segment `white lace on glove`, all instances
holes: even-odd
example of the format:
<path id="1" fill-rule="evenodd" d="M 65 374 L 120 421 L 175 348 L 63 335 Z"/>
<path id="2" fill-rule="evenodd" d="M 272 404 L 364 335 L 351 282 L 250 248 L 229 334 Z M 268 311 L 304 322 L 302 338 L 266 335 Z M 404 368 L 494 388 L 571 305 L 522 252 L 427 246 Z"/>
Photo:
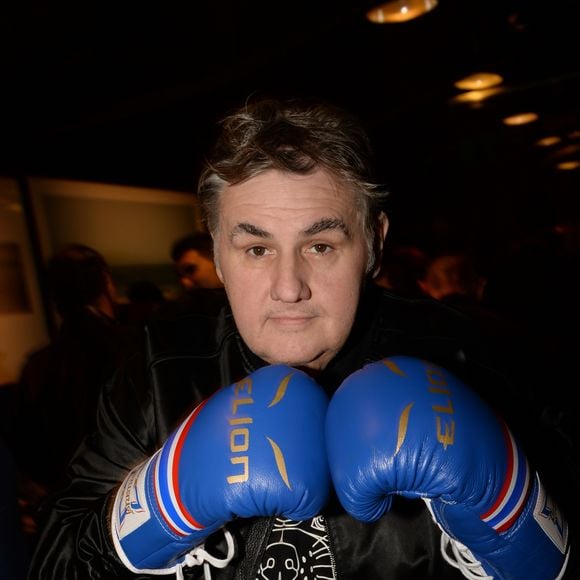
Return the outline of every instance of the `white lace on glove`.
<path id="1" fill-rule="evenodd" d="M 469 549 L 459 542 L 453 539 L 442 530 L 441 541 L 441 553 L 448 564 L 460 570 L 464 577 L 470 580 L 493 580 L 493 576 L 488 576 L 478 560 L 477 561 Z"/>
<path id="2" fill-rule="evenodd" d="M 440 543 L 441 553 L 446 562 L 453 567 L 460 570 L 463 576 L 469 580 L 493 580 L 493 576 L 487 575 L 480 562 L 474 556 L 470 550 L 464 545 L 450 537 L 437 521 L 432 510 L 430 499 L 423 498 L 434 522 L 441 531 L 441 539 Z"/>
<path id="3" fill-rule="evenodd" d="M 184 580 L 183 568 L 187 566 L 190 567 L 203 565 L 204 569 L 204 576 L 205 580 L 211 580 L 211 573 L 210 566 L 221 569 L 227 566 L 235 555 L 235 546 L 233 537 L 229 531 L 224 528 L 223 530 L 228 549 L 226 556 L 221 559 L 214 556 L 205 550 L 204 544 L 198 546 L 185 555 L 185 560 L 174 568 L 177 580 Z"/>

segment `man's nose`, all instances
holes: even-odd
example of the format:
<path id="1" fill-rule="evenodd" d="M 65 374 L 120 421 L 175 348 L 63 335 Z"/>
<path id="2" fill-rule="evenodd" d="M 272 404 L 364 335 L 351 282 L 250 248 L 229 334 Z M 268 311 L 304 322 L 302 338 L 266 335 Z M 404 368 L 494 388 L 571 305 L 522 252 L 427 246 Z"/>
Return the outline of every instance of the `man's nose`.
<path id="1" fill-rule="evenodd" d="M 197 287 L 197 284 L 195 280 L 188 276 L 184 276 L 180 277 L 180 282 L 183 287 L 188 290 L 192 289 Z"/>
<path id="2" fill-rule="evenodd" d="M 309 265 L 299 255 L 293 254 L 279 255 L 275 261 L 272 274 L 271 299 L 289 303 L 297 302 L 303 300 L 308 300 L 311 296 L 310 288 L 308 282 L 310 270 Z"/>

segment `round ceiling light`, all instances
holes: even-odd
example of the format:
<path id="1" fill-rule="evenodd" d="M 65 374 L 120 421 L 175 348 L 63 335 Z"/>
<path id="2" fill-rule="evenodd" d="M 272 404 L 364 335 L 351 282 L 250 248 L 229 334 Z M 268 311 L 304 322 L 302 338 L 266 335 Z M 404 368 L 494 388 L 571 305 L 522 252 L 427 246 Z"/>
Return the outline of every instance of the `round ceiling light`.
<path id="1" fill-rule="evenodd" d="M 499 74 L 486 72 L 478 72 L 463 78 L 455 82 L 454 86 L 462 90 L 482 90 L 497 86 L 503 82 L 503 78 Z"/>
<path id="2" fill-rule="evenodd" d="M 547 136 L 540 139 L 536 141 L 536 145 L 539 146 L 544 147 L 548 147 L 556 144 L 561 142 L 561 138 L 558 136 L 555 135 L 551 136 Z"/>
<path id="3" fill-rule="evenodd" d="M 531 112 L 522 113 L 510 116 L 503 119 L 503 123 L 509 126 L 514 126 L 526 124 L 536 121 L 538 118 L 538 114 Z"/>
<path id="4" fill-rule="evenodd" d="M 438 0 L 393 0 L 383 3 L 367 11 L 366 16 L 369 21 L 379 24 L 388 23 L 396 23 L 408 21 L 418 17 L 434 9 L 438 4 Z"/>
<path id="5" fill-rule="evenodd" d="M 556 167 L 561 170 L 572 170 L 580 168 L 580 161 L 576 160 L 567 160 L 569 161 L 565 161 L 558 163 Z"/>
<path id="6" fill-rule="evenodd" d="M 451 101 L 454 103 L 478 103 L 494 95 L 498 94 L 502 92 L 502 88 L 488 88 L 490 89 L 476 90 L 472 90 L 461 93 L 452 98 Z"/>

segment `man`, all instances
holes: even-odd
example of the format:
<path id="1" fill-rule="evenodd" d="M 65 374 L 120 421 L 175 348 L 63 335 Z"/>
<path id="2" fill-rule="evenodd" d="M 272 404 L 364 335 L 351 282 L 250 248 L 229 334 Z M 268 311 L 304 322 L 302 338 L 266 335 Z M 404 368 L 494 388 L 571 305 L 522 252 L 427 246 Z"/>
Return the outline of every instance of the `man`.
<path id="1" fill-rule="evenodd" d="M 49 490 L 56 489 L 62 481 L 65 467 L 85 433 L 92 427 L 99 390 L 105 380 L 116 366 L 121 342 L 121 328 L 117 321 L 118 306 L 116 289 L 107 260 L 96 250 L 83 244 L 71 243 L 61 248 L 49 259 L 46 282 L 49 295 L 59 317 L 58 329 L 50 344 L 32 354 L 27 360 L 20 377 L 18 393 L 18 462 L 25 474 Z"/>
<path id="2" fill-rule="evenodd" d="M 396 245 L 392 245 L 386 247 L 382 257 L 381 269 L 374 279 L 374 283 L 394 293 L 404 297 L 425 297 L 425 293 L 421 287 L 420 281 L 424 275 L 425 267 L 428 261 L 427 255 L 419 247 L 411 245 Z"/>
<path id="3" fill-rule="evenodd" d="M 2 477 L 0 483 L 0 568 L 6 577 L 17 580 L 25 578 L 27 558 L 29 550 L 22 527 L 17 499 L 17 471 L 9 438 L 5 436 L 3 429 L 0 429 L 0 463 L 2 467 Z M 4 403 L 8 401 L 0 390 L 0 411 L 4 420 L 9 417 L 9 413 L 4 413 Z"/>
<path id="4" fill-rule="evenodd" d="M 545 499 L 540 484 L 527 477 L 517 518 L 501 536 L 467 511 L 459 538 L 452 539 L 456 524 L 447 522 L 439 498 L 464 481 L 487 499 L 512 498 L 512 491 L 491 484 L 505 468 L 483 469 L 484 464 L 504 461 L 504 454 L 489 453 L 487 441 L 503 441 L 492 413 L 478 409 L 463 412 L 474 403 L 458 378 L 449 380 L 461 425 L 485 425 L 469 438 L 482 452 L 478 477 L 457 460 L 438 468 L 439 456 L 429 463 L 414 451 L 416 439 L 439 447 L 432 434 L 419 434 L 428 423 L 408 418 L 400 426 L 399 470 L 416 473 L 417 486 L 393 491 L 383 470 L 394 466 L 358 433 L 396 432 L 388 399 L 365 399 L 365 382 L 380 383 L 386 370 L 414 378 L 419 356 L 445 370 L 429 369 L 431 380 L 451 370 L 486 397 L 496 399 L 513 432 L 526 433 L 520 421 L 524 396 L 516 393 L 518 405 L 512 408 L 506 379 L 489 365 L 488 354 L 466 319 L 438 303 L 393 297 L 368 282 L 377 269 L 389 221 L 380 206 L 384 195 L 370 180 L 370 147 L 361 126 L 347 114 L 327 105 L 268 102 L 250 103 L 223 121 L 221 136 L 200 178 L 199 192 L 205 220 L 214 241 L 216 267 L 229 301 L 216 317 L 204 315 L 171 322 L 159 321 L 148 326 L 144 354 L 137 353 L 106 388 L 98 412 L 98 428 L 71 463 L 71 484 L 58 495 L 31 568 L 32 578 L 143 578 L 174 572 L 178 577 L 253 578 L 460 578 L 462 573 L 445 561 L 473 574 L 506 567 L 506 577 L 545 561 L 556 576 L 565 566 L 570 551 L 567 527 L 555 504 Z M 363 482 L 379 480 L 390 502 L 368 512 L 351 507 L 350 499 L 372 507 L 377 500 L 358 488 Z M 426 466 L 442 479 L 445 492 L 422 491 Z M 533 503 L 550 508 L 545 533 L 531 516 Z M 450 433 L 443 439 L 451 457 L 469 441 L 455 442 Z M 415 388 L 424 378 L 411 381 L 413 396 L 424 399 L 429 391 Z M 563 482 L 555 474 L 544 482 L 551 492 Z M 351 388 L 358 381 L 362 399 L 354 404 Z M 405 395 L 396 380 L 392 380 L 392 397 Z M 453 492 L 451 503 L 463 507 L 469 502 Z M 455 554 L 440 554 L 441 537 Z M 369 362 L 371 378 L 357 374 Z M 384 358 L 399 354 L 410 356 L 402 362 Z M 427 498 L 428 503 L 403 499 L 399 496 Z M 533 554 L 531 561 L 521 565 L 522 553 Z M 347 484 L 344 477 L 352 472 L 360 474 Z M 445 390 L 441 384 L 429 387 L 441 395 Z M 331 398 L 327 422 L 325 396 Z M 452 412 L 450 405 L 433 407 Z M 519 465 L 527 464 L 518 451 Z M 534 434 L 543 428 L 534 422 Z"/>
<path id="5" fill-rule="evenodd" d="M 476 307 L 480 304 L 485 285 L 485 277 L 478 273 L 473 257 L 465 252 L 457 252 L 453 253 L 443 253 L 432 258 L 426 267 L 424 275 L 418 282 L 425 293 L 448 304 L 453 304 L 459 306 Z"/>
<path id="6" fill-rule="evenodd" d="M 217 274 L 213 258 L 213 240 L 207 232 L 199 232 L 181 238 L 174 243 L 171 249 L 171 255 L 180 284 L 186 292 L 196 288 L 222 288 L 222 283 Z"/>
<path id="7" fill-rule="evenodd" d="M 169 319 L 201 313 L 212 316 L 222 308 L 226 301 L 223 285 L 216 270 L 213 253 L 213 240 L 210 234 L 202 231 L 191 234 L 177 240 L 171 248 L 171 255 L 183 292 L 174 299 L 165 304 L 155 315 L 159 318 Z"/>
<path id="8" fill-rule="evenodd" d="M 49 344 L 30 354 L 21 370 L 16 397 L 15 456 L 20 473 L 19 498 L 32 545 L 43 515 L 43 502 L 64 482 L 66 466 L 86 433 L 94 427 L 95 413 L 99 392 L 105 380 L 118 364 L 126 330 L 118 321 L 117 291 L 108 262 L 97 250 L 84 244 L 72 243 L 61 247 L 48 262 L 46 284 L 49 296 L 59 318 L 58 328 Z"/>

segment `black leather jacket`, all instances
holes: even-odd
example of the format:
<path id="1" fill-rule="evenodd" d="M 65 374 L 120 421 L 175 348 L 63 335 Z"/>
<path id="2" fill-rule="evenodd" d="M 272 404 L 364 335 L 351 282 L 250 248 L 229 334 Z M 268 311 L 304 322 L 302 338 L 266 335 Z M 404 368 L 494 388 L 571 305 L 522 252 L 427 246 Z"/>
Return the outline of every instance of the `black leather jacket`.
<path id="1" fill-rule="evenodd" d="M 193 315 L 175 320 L 159 320 L 148 325 L 145 335 L 145 348 L 133 354 L 103 391 L 97 412 L 97 430 L 85 440 L 70 466 L 70 484 L 54 499 L 30 569 L 30 579 L 108 578 L 154 578 L 129 572 L 116 556 L 108 530 L 110 502 L 118 485 L 132 468 L 146 459 L 159 447 L 192 408 L 216 389 L 240 379 L 265 363 L 250 353 L 238 334 L 229 309 L 226 304 L 218 316 Z M 407 354 L 426 358 L 450 369 L 476 388 L 505 415 L 517 435 L 524 417 L 538 427 L 535 417 L 512 411 L 516 400 L 518 412 L 524 407 L 522 393 L 510 394 L 508 381 L 491 363 L 491 357 L 474 326 L 457 311 L 430 300 L 405 300 L 373 287 L 367 289 L 351 336 L 341 352 L 318 379 L 330 395 L 348 375 L 367 363 L 389 355 Z M 339 580 L 462 578 L 440 555 L 440 534 L 422 502 L 397 499 L 392 510 L 374 524 L 363 524 L 349 517 L 333 500 L 324 512 Z M 265 518 L 233 521 L 228 527 L 236 538 L 237 552 L 231 564 L 223 570 L 212 569 L 212 579 L 254 580 L 272 521 Z M 184 570 L 187 578 L 204 577 L 200 567 Z M 219 550 L 223 535 L 216 533 L 214 549 Z M 213 545 L 213 536 L 206 544 Z"/>

